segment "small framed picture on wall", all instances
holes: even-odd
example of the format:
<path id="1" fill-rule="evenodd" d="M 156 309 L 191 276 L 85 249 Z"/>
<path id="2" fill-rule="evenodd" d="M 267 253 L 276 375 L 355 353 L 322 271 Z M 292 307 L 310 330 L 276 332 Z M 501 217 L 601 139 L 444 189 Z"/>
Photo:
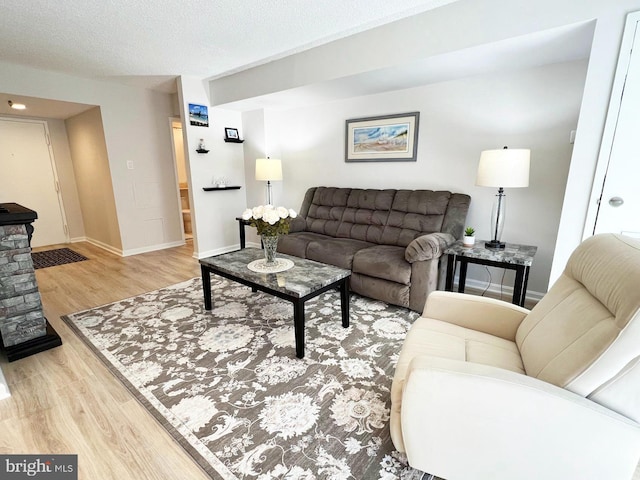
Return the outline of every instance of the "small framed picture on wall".
<path id="1" fill-rule="evenodd" d="M 208 107 L 203 105 L 193 104 L 189 104 L 189 113 L 190 125 L 196 126 L 207 127 L 209 126 L 208 111 Z"/>
<path id="2" fill-rule="evenodd" d="M 240 139 L 238 129 L 230 127 L 226 127 L 225 130 L 225 142 L 241 143 L 244 141 Z"/>

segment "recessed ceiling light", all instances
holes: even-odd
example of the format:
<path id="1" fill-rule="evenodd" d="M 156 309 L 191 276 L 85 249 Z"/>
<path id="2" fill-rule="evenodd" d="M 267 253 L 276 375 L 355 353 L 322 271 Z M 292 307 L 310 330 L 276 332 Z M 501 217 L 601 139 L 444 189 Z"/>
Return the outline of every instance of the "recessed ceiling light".
<path id="1" fill-rule="evenodd" d="M 22 110 L 26 109 L 26 106 L 23 104 L 19 103 L 15 103 L 10 100 L 9 99 L 8 104 L 12 109 Z"/>

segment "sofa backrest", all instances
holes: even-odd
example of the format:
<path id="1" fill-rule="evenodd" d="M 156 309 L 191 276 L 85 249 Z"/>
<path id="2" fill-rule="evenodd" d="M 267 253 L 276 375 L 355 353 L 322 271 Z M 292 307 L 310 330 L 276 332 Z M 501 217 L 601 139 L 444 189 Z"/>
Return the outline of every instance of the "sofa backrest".
<path id="1" fill-rule="evenodd" d="M 516 339 L 527 375 L 536 377 L 603 404 L 640 422 L 640 241 L 619 235 L 603 234 L 588 238 L 573 252 L 562 275 L 521 324 L 517 332 Z"/>
<path id="2" fill-rule="evenodd" d="M 448 191 L 414 190 L 398 190 L 395 196 L 388 221 L 383 234 L 381 243 L 402 246 L 406 246 L 417 237 L 426 233 L 433 233 L 437 232 L 450 233 L 457 239 L 461 236 L 470 201 L 470 196 L 452 193 Z"/>
<path id="3" fill-rule="evenodd" d="M 315 187 L 308 190 L 300 210 L 300 215 L 306 219 L 306 231 L 324 234 L 340 238 L 350 238 L 380 244 L 406 246 L 415 238 L 426 233 L 442 232 L 451 233 L 456 239 L 461 236 L 470 202 L 469 195 L 451 193 L 446 191 L 377 189 L 355 189 L 328 187 Z"/>
<path id="4" fill-rule="evenodd" d="M 305 218 L 307 231 L 333 236 L 336 236 L 337 232 L 351 189 L 345 188 L 320 187 L 309 189 L 306 196 L 300 211 L 300 216 Z"/>
<path id="5" fill-rule="evenodd" d="M 342 238 L 349 238 L 378 244 L 383 243 L 382 239 L 384 228 L 387 223 L 394 198 L 396 194 L 396 190 L 351 189 L 346 206 L 343 212 L 336 236 Z"/>

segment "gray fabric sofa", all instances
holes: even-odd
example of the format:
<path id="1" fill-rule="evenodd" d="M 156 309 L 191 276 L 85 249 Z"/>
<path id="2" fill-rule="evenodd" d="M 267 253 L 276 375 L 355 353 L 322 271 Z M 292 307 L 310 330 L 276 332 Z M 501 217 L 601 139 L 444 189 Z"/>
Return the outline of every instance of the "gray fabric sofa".
<path id="1" fill-rule="evenodd" d="M 306 193 L 298 216 L 291 224 L 290 234 L 280 237 L 278 245 L 279 252 L 338 266 L 352 271 L 351 288 L 356 293 L 421 312 L 428 294 L 437 288 L 440 259 L 445 248 L 461 237 L 470 202 L 470 196 L 446 191 L 416 190 L 382 190 L 324 187 L 312 187 Z"/>

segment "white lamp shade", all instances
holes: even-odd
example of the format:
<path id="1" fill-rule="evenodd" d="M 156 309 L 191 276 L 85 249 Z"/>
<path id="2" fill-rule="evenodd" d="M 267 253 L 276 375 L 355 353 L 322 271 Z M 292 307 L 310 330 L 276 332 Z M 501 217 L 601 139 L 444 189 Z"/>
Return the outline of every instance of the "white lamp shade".
<path id="1" fill-rule="evenodd" d="M 521 187 L 528 187 L 529 183 L 530 149 L 505 149 L 488 150 L 482 151 L 478 167 L 476 185 L 480 186 L 512 188 Z"/>
<path id="2" fill-rule="evenodd" d="M 282 180 L 282 171 L 281 160 L 277 159 L 263 158 L 256 159 L 256 164 L 255 179 L 259 181 L 267 181 Z"/>

